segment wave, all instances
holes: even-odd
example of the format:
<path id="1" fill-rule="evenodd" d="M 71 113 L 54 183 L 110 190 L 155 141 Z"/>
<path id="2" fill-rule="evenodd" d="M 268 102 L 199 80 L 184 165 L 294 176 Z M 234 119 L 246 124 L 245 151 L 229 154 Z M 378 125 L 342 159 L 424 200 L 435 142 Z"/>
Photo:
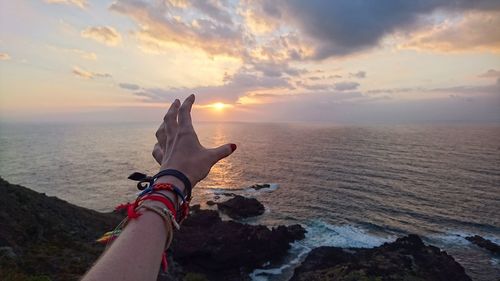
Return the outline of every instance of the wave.
<path id="1" fill-rule="evenodd" d="M 305 245 L 311 248 L 322 246 L 330 246 L 346 248 L 370 248 L 378 246 L 386 242 L 392 241 L 396 237 L 390 236 L 382 236 L 371 233 L 366 229 L 359 226 L 347 225 L 333 225 L 320 220 L 315 220 L 306 226 L 307 233 L 304 241 Z"/>
<path id="2" fill-rule="evenodd" d="M 427 235 L 425 239 L 427 241 L 431 244 L 435 244 L 441 246 L 467 246 L 472 243 L 464 238 L 471 236 L 478 234 L 478 233 L 467 232 L 463 231 L 450 231 L 445 233 L 437 234 Z M 500 244 L 500 236 L 496 236 L 488 234 L 480 235 L 484 238 L 489 240 L 497 244 Z"/>
<path id="3" fill-rule="evenodd" d="M 265 281 L 274 280 L 279 277 L 279 280 L 287 280 L 292 276 L 294 268 L 299 265 L 310 251 L 315 248 L 323 246 L 327 246 L 347 248 L 370 248 L 379 246 L 386 242 L 393 241 L 395 237 L 389 236 L 381 236 L 370 233 L 364 228 L 358 226 L 348 225 L 333 225 L 320 220 L 314 220 L 304 226 L 307 231 L 305 239 L 293 243 L 289 252 L 289 256 L 282 265 L 276 267 L 262 268 L 256 269 L 250 274 L 250 278 L 254 281 Z"/>

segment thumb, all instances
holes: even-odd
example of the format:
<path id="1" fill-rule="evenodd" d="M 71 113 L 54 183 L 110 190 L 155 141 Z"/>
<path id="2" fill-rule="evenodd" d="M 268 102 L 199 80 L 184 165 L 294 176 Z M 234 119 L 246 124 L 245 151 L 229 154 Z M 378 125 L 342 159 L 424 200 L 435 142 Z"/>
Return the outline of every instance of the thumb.
<path id="1" fill-rule="evenodd" d="M 214 163 L 215 163 L 224 158 L 232 154 L 236 149 L 237 148 L 236 144 L 227 144 L 211 149 L 213 156 Z"/>

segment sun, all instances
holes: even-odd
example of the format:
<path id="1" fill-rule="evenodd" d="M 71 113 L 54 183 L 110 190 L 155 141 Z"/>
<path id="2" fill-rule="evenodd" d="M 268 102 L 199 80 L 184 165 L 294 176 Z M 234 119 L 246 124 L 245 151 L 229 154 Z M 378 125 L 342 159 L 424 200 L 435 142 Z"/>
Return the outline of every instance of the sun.
<path id="1" fill-rule="evenodd" d="M 219 112 L 225 111 L 224 110 L 232 107 L 232 105 L 223 103 L 221 102 L 218 102 L 214 103 L 207 105 L 207 107 Z"/>
<path id="2" fill-rule="evenodd" d="M 216 110 L 220 111 L 226 108 L 227 107 L 224 103 L 218 102 L 213 104 L 212 103 L 212 107 Z"/>

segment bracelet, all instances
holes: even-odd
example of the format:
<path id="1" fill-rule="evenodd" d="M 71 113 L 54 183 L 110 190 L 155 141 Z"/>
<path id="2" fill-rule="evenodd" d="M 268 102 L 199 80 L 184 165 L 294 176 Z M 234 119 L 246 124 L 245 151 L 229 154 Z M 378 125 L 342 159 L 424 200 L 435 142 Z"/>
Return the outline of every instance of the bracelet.
<path id="1" fill-rule="evenodd" d="M 176 186 L 172 184 L 168 183 L 155 183 L 152 187 L 152 192 L 157 191 L 165 190 L 170 191 L 177 195 L 177 196 L 181 198 L 182 203 L 184 203 L 186 201 L 187 201 L 186 195 L 184 195 L 182 191 Z"/>
<path id="2" fill-rule="evenodd" d="M 132 203 L 121 204 L 114 209 L 117 211 L 126 210 L 128 216 L 121 221 L 117 227 L 112 231 L 106 233 L 96 241 L 108 245 L 119 236 L 122 230 L 130 220 L 137 218 L 142 214 L 141 209 L 145 209 L 147 211 L 151 211 L 160 216 L 165 223 L 167 235 L 165 249 L 163 253 L 161 263 L 163 271 L 166 271 L 168 265 L 166 251 L 172 243 L 173 237 L 173 228 L 177 229 L 181 228 L 179 224 L 189 215 L 189 205 L 191 198 L 192 185 L 188 178 L 182 172 L 172 169 L 166 169 L 151 177 L 141 173 L 133 173 L 128 178 L 137 182 L 137 188 L 141 191 L 135 201 Z M 172 184 L 168 183 L 156 183 L 157 179 L 162 176 L 170 175 L 180 180 L 185 185 L 186 195 L 179 188 Z M 160 192 L 162 190 L 170 191 L 180 199 L 181 205 L 178 199 L 175 204 L 170 197 Z M 150 205 L 145 202 L 149 200 L 161 202 L 165 206 Z"/>
<path id="3" fill-rule="evenodd" d="M 161 171 L 153 176 L 147 176 L 146 174 L 135 172 L 127 178 L 136 181 L 138 181 L 137 188 L 142 191 L 147 193 L 154 184 L 159 177 L 170 175 L 180 180 L 184 185 L 186 191 L 186 195 L 183 199 L 190 201 L 192 194 L 192 185 L 190 181 L 187 176 L 183 173 L 177 170 L 173 169 L 167 169 Z"/>
<path id="4" fill-rule="evenodd" d="M 173 218 L 173 214 L 167 209 L 156 206 L 150 206 L 143 203 L 139 208 L 139 209 L 143 208 L 153 212 L 160 216 L 165 223 L 166 229 L 167 239 L 166 237 L 165 247 L 162 256 L 161 264 L 163 272 L 167 272 L 166 271 L 168 267 L 167 258 L 167 251 L 171 244 L 173 240 L 173 233 L 172 224 L 179 230 L 179 226 Z"/>
<path id="5" fill-rule="evenodd" d="M 186 193 L 186 199 L 190 201 L 192 193 L 192 185 L 190 181 L 187 177 L 186 175 L 179 171 L 174 169 L 167 169 L 159 172 L 159 173 L 152 177 L 155 182 L 159 177 L 169 175 L 174 177 L 180 180 L 184 185 Z"/>

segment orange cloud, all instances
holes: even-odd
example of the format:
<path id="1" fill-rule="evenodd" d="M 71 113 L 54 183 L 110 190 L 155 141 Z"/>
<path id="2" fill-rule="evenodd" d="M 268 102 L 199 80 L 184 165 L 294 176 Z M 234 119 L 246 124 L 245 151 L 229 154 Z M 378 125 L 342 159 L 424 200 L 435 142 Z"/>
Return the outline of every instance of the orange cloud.
<path id="1" fill-rule="evenodd" d="M 398 46 L 404 49 L 427 50 L 439 52 L 481 51 L 500 52 L 500 32 L 498 32 L 498 26 L 500 26 L 500 12 L 473 12 L 467 14 L 457 21 L 446 21 L 432 28 L 418 31 L 410 35 L 410 40 Z"/>
<path id="2" fill-rule="evenodd" d="M 98 26 L 94 27 L 89 27 L 81 32 L 81 36 L 85 38 L 89 38 L 109 46 L 115 46 L 121 43 L 122 39 L 120 33 L 116 31 L 113 27 L 103 26 Z"/>
<path id="3" fill-rule="evenodd" d="M 86 0 L 45 0 L 46 3 L 53 4 L 61 4 L 72 5 L 82 9 L 84 9 L 88 7 L 88 1 Z"/>
<path id="4" fill-rule="evenodd" d="M 183 5 L 194 5 L 194 3 L 189 3 L 182 1 L 167 1 L 154 4 L 142 5 L 130 2 L 116 2 L 111 5 L 110 9 L 128 16 L 138 23 L 140 29 L 135 34 L 148 51 L 161 52 L 161 48 L 166 45 L 178 44 L 194 48 L 199 48 L 212 55 L 219 55 L 221 54 L 239 57 L 244 47 L 244 40 L 242 32 L 238 26 L 231 23 L 231 19 L 225 14 L 222 7 L 214 6 L 207 7 L 198 3 L 194 8 L 202 10 L 207 17 L 202 17 L 194 19 L 185 19 L 183 16 L 185 11 Z M 224 21 L 218 20 L 224 17 Z"/>
<path id="5" fill-rule="evenodd" d="M 10 60 L 10 58 L 11 58 L 9 54 L 5 53 L 0 53 L 0 60 Z"/>
<path id="6" fill-rule="evenodd" d="M 97 55 L 96 53 L 83 50 L 75 48 L 63 48 L 49 45 L 48 48 L 59 52 L 73 54 L 78 56 L 83 59 L 89 60 L 93 60 L 93 61 L 97 60 Z"/>
<path id="7" fill-rule="evenodd" d="M 107 73 L 100 73 L 88 71 L 75 66 L 72 71 L 73 74 L 77 76 L 85 79 L 104 78 L 110 78 L 111 76 L 111 74 Z"/>

